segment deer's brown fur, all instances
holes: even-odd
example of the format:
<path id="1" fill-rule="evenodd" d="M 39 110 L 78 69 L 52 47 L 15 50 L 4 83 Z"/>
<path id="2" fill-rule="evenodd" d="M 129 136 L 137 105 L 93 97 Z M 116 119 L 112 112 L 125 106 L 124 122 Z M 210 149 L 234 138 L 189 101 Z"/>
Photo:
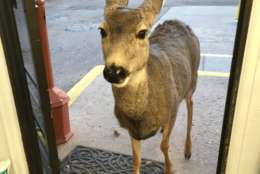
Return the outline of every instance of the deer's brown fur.
<path id="1" fill-rule="evenodd" d="M 200 57 L 199 41 L 190 28 L 182 22 L 175 20 L 166 21 L 157 27 L 150 37 L 143 40 L 136 38 L 136 33 L 141 30 L 146 30 L 150 29 L 162 6 L 162 0 L 146 0 L 138 9 L 126 9 L 127 1 L 119 0 L 117 4 L 115 0 L 111 3 L 107 0 L 107 4 L 105 12 L 105 20 L 101 27 L 105 29 L 108 36 L 102 40 L 103 50 L 106 66 L 115 65 L 125 68 L 129 71 L 129 76 L 120 84 L 112 84 L 112 88 L 115 100 L 115 114 L 121 126 L 127 129 L 132 139 L 132 144 L 134 160 L 134 173 L 138 174 L 140 165 L 140 141 L 148 138 L 152 136 L 161 128 L 163 128 L 163 136 L 161 145 L 161 149 L 165 157 L 165 173 L 168 174 L 172 172 L 172 165 L 168 154 L 169 146 L 169 137 L 176 118 L 177 111 L 180 103 L 186 98 L 188 113 L 188 119 L 187 136 L 185 148 L 185 157 L 190 159 L 191 151 L 191 133 L 192 111 L 192 96 L 196 87 L 197 73 Z"/>

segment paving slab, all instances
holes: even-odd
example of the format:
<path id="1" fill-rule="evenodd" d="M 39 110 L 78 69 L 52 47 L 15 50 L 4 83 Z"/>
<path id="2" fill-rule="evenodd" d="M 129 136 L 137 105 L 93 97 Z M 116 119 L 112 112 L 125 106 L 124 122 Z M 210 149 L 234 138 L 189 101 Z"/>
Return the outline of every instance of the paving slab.
<path id="1" fill-rule="evenodd" d="M 171 156 L 173 160 L 174 167 L 177 173 L 186 174 L 214 174 L 217 164 L 218 153 L 225 102 L 228 78 L 204 77 L 199 77 L 197 89 L 194 98 L 194 116 L 192 137 L 193 141 L 193 146 L 192 157 L 190 161 L 184 161 L 184 146 L 186 131 L 186 106 L 183 102 L 179 110 L 175 127 L 171 136 Z M 71 125 L 74 135 L 71 140 L 67 143 L 58 147 L 59 156 L 62 160 L 75 146 L 80 145 L 98 148 L 126 154 L 131 154 L 131 147 L 128 133 L 123 129 L 118 127 L 118 123 L 113 113 L 114 101 L 110 84 L 105 81 L 102 76 L 99 76 L 82 94 L 70 108 L 70 115 Z M 159 132 L 157 135 L 147 140 L 142 142 L 142 157 L 160 161 L 163 161 L 163 156 L 160 150 L 160 145 L 161 135 Z M 114 136 L 114 130 L 119 131 L 119 136 Z"/>

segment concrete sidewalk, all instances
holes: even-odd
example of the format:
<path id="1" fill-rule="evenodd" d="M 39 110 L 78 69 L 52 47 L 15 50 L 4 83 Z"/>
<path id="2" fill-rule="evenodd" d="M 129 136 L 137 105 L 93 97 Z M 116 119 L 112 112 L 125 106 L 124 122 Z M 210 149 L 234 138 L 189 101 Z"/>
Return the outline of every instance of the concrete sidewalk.
<path id="1" fill-rule="evenodd" d="M 217 163 L 218 153 L 225 101 L 228 78 L 200 77 L 198 83 L 197 90 L 194 97 L 194 107 L 193 136 L 193 153 L 190 161 L 185 161 L 183 152 L 186 132 L 186 107 L 184 103 L 182 104 L 178 114 L 178 118 L 171 137 L 171 157 L 173 158 L 174 166 L 177 173 L 186 174 L 211 174 L 215 173 Z M 76 145 L 82 145 L 90 147 L 94 147 L 127 154 L 131 154 L 131 147 L 128 134 L 125 130 L 119 128 L 117 121 L 113 113 L 113 108 L 114 102 L 110 85 L 104 80 L 102 76 L 99 76 L 82 94 L 70 108 L 70 112 L 71 124 L 74 135 L 72 139 L 66 144 L 58 147 L 59 155 L 62 160 Z M 159 132 L 157 135 L 143 142 L 142 147 L 142 157 L 156 160 L 163 161 L 163 157 L 160 148 L 161 136 Z M 119 130 L 120 136 L 118 137 L 114 136 L 114 130 Z"/>

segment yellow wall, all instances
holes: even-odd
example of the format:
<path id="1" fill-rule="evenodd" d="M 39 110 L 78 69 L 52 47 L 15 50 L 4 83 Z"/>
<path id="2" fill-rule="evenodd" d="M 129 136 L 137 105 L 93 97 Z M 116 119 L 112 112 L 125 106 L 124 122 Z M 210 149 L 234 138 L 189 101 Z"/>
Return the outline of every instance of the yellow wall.
<path id="1" fill-rule="evenodd" d="M 260 19 L 260 0 L 254 0 L 253 5 L 247 41 L 246 45 L 246 49 L 244 57 L 244 61 L 241 78 L 238 94 L 237 104 L 235 112 L 235 116 L 232 131 L 231 141 L 229 153 L 226 174 L 260 174 Z"/>
<path id="2" fill-rule="evenodd" d="M 10 83 L 7 69 L 4 55 L 2 46 L 1 37 L 0 40 L 0 160 L 11 159 L 11 174 L 28 174 L 27 164 L 24 152 L 20 131 L 14 101 L 11 87 Z"/>

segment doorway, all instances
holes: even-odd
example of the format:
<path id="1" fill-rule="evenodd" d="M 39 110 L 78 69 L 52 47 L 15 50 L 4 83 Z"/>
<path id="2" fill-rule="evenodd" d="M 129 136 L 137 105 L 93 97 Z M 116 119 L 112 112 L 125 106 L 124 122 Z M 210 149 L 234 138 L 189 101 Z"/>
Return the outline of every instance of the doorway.
<path id="1" fill-rule="evenodd" d="M 172 154 L 174 163 L 178 171 L 182 173 L 187 173 L 192 170 L 196 173 L 214 173 L 216 169 L 219 150 L 219 145 L 221 141 L 221 127 L 224 120 L 222 141 L 220 149 L 220 160 L 224 161 L 227 149 L 223 147 L 227 144 L 229 135 L 225 130 L 230 130 L 232 122 L 232 108 L 235 105 L 230 105 L 230 102 L 234 101 L 236 94 L 235 86 L 239 78 L 242 59 L 242 54 L 237 53 L 243 51 L 243 43 L 242 38 L 246 31 L 247 23 L 244 21 L 249 18 L 250 6 L 245 2 L 241 1 L 241 12 L 239 20 L 239 24 L 241 28 L 236 29 L 235 15 L 236 11 L 236 7 L 220 7 L 222 11 L 218 10 L 215 14 L 213 9 L 196 6 L 189 7 L 183 6 L 171 6 L 171 4 L 166 4 L 167 9 L 165 9 L 159 19 L 159 22 L 173 16 L 177 16 L 189 23 L 196 33 L 201 32 L 202 44 L 202 62 L 199 83 L 195 98 L 196 103 L 194 117 L 193 134 L 194 147 L 193 152 L 194 159 L 189 162 L 183 162 L 183 139 L 185 131 L 184 121 L 187 116 L 182 106 L 178 114 L 178 118 L 172 137 Z M 60 55 L 54 62 L 54 70 L 57 66 L 57 79 L 62 76 L 67 73 L 72 75 L 65 78 L 72 79 L 71 84 L 64 84 L 63 88 L 68 91 L 72 86 L 89 72 L 91 71 L 94 66 L 85 69 L 79 67 L 87 64 L 91 64 L 89 58 L 93 56 L 98 59 L 102 60 L 101 54 L 97 52 L 99 40 L 95 39 L 88 41 L 90 37 L 98 38 L 96 29 L 100 21 L 102 16 L 97 17 L 96 10 L 102 12 L 102 8 L 95 9 L 97 4 L 86 5 L 81 6 L 80 4 L 73 5 L 74 2 L 65 2 L 56 6 L 54 1 L 47 2 L 47 20 L 49 24 L 50 39 L 53 57 L 56 53 Z M 81 145 L 90 146 L 123 153 L 130 154 L 129 138 L 124 130 L 118 128 L 116 120 L 112 119 L 113 114 L 112 95 L 108 85 L 98 76 L 84 91 L 70 108 L 72 128 L 76 135 L 66 144 L 58 147 L 59 154 L 61 159 L 65 157 L 76 145 Z M 226 11 L 230 13 L 229 20 L 232 15 L 232 22 L 225 18 L 221 21 L 224 26 L 223 33 L 215 33 L 219 44 L 214 45 L 214 39 L 208 34 L 214 32 L 210 26 L 218 27 L 219 25 L 214 26 L 215 23 L 209 23 L 209 30 L 206 30 L 207 27 L 200 28 L 205 21 L 203 18 L 192 24 L 191 19 L 196 19 L 196 11 L 199 19 L 202 13 L 213 13 L 212 16 L 216 15 L 216 19 Z M 162 157 L 159 147 L 159 139 L 160 133 L 143 145 L 143 157 L 161 161 Z M 86 15 L 91 16 L 90 24 L 86 26 L 79 24 L 84 23 L 79 16 L 77 21 L 69 20 L 76 23 L 66 25 L 66 21 L 75 15 Z M 81 58 L 87 56 L 86 61 L 75 67 L 78 74 L 74 74 L 74 70 L 70 68 L 76 62 L 82 62 L 76 58 Z M 73 47 L 76 44 L 68 41 L 72 39 L 87 45 L 86 53 L 80 51 L 86 47 L 80 44 Z M 214 166 L 204 171 L 200 166 Z M 64 64 L 60 64 L 58 59 L 65 58 Z M 54 8 L 53 13 L 48 11 L 48 2 L 49 4 L 49 9 Z M 235 40 L 235 32 L 236 34 L 236 42 L 233 54 L 233 47 Z M 65 38 L 66 33 L 71 33 L 70 37 Z M 75 12 L 67 14 L 67 9 Z M 61 77 L 59 82 L 61 87 L 63 79 Z M 225 102 L 227 89 L 229 90 L 227 99 Z M 232 63 L 231 78 L 229 72 Z M 43 159 L 43 161 L 52 161 L 52 159 Z M 219 162 L 219 166 L 225 166 L 222 162 Z M 226 45 L 221 45 L 222 42 L 230 43 Z M 225 118 L 223 115 L 226 103 Z M 51 31 L 52 26 L 57 29 Z M 68 68 L 62 68 L 58 66 L 63 66 Z M 88 11 L 82 12 L 87 9 L 91 9 Z M 59 29 L 65 30 L 62 33 Z M 102 64 L 99 61 L 96 65 Z M 115 135 L 115 129 L 118 134 Z M 61 23 L 62 19 L 65 23 Z M 232 33 L 230 38 L 229 33 Z"/>
<path id="2" fill-rule="evenodd" d="M 199 37 L 201 45 L 201 62 L 198 85 L 195 95 L 194 102 L 193 149 L 193 157 L 190 162 L 185 162 L 183 156 L 183 145 L 185 141 L 186 123 L 186 113 L 185 104 L 183 103 L 179 111 L 176 124 L 173 131 L 171 147 L 172 149 L 171 155 L 178 172 L 183 173 L 190 173 L 191 170 L 195 173 L 215 173 L 218 160 L 218 156 L 225 105 L 234 44 L 237 25 L 238 1 L 211 1 L 196 3 L 190 1 L 180 2 L 166 1 L 163 9 L 158 19 L 157 24 L 161 23 L 168 19 L 180 19 L 189 25 Z M 97 29 L 103 18 L 103 11 L 104 3 L 100 1 L 82 3 L 81 1 L 75 1 L 71 2 L 67 1 L 47 1 L 46 4 L 47 23 L 48 21 L 50 43 L 54 60 L 54 72 L 57 66 L 56 78 L 61 80 L 75 75 L 79 81 L 89 74 L 95 67 L 103 64 L 99 32 Z M 131 155 L 131 149 L 128 133 L 123 129 L 119 128 L 117 121 L 113 115 L 113 98 L 110 85 L 104 81 L 102 75 L 98 75 L 92 83 L 87 85 L 80 95 L 70 106 L 70 116 L 72 129 L 74 132 L 74 136 L 68 143 L 58 146 L 58 150 L 60 159 L 64 158 L 78 145 L 97 148 Z M 142 145 L 142 157 L 159 161 L 163 161 L 163 156 L 160 150 L 160 139 L 161 135 L 157 134 L 156 136 L 146 141 Z M 67 84 L 60 83 L 60 86 L 65 85 L 64 88 L 69 93 L 77 83 L 65 80 Z M 143 2 L 139 1 L 130 0 L 130 7 L 136 7 Z M 63 59 L 69 64 L 63 64 L 59 63 Z M 77 69 L 76 73 L 73 73 L 73 69 Z M 63 44 L 59 43 L 63 40 Z M 60 73 L 62 69 L 64 73 Z M 66 85 L 69 83 L 73 85 Z"/>

